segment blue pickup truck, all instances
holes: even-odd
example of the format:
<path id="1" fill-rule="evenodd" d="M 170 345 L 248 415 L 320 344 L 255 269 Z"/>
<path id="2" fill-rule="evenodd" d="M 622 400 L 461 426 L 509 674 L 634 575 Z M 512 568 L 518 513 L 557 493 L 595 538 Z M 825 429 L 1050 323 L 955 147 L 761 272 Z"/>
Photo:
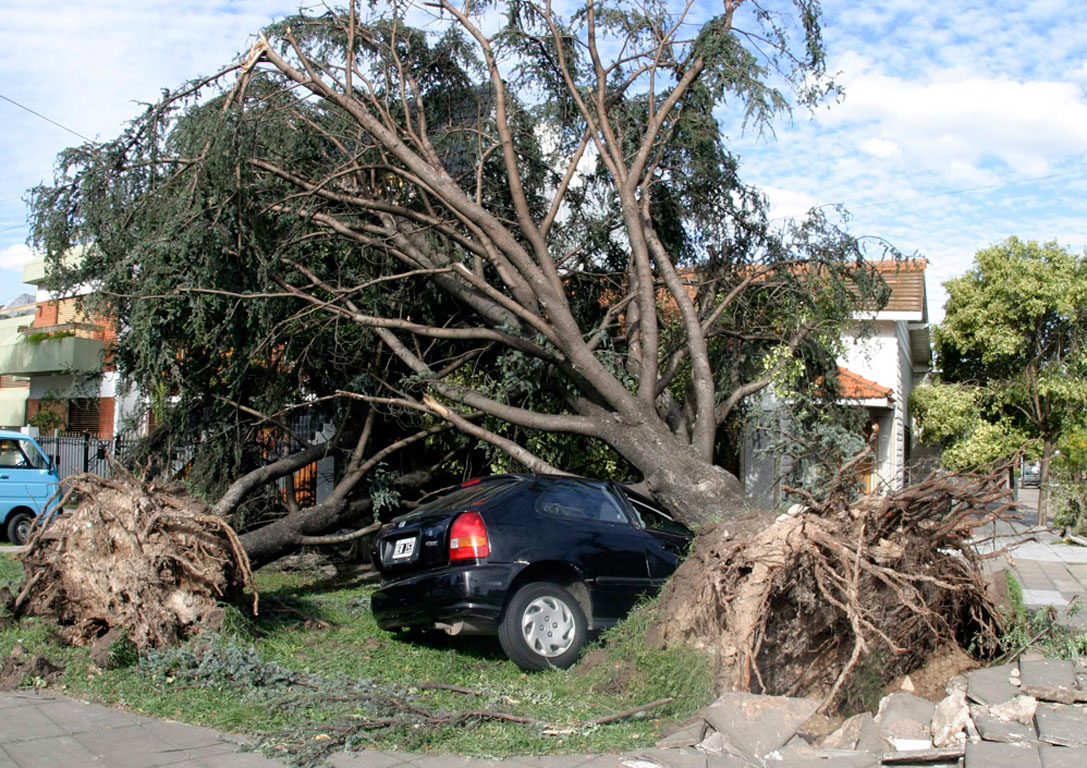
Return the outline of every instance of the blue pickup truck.
<path id="1" fill-rule="evenodd" d="M 42 513 L 54 511 L 59 501 L 57 494 L 60 479 L 53 461 L 49 459 L 36 441 L 27 435 L 17 432 L 0 430 L 0 521 L 9 541 L 15 544 L 24 544 L 28 538 L 34 519 Z"/>

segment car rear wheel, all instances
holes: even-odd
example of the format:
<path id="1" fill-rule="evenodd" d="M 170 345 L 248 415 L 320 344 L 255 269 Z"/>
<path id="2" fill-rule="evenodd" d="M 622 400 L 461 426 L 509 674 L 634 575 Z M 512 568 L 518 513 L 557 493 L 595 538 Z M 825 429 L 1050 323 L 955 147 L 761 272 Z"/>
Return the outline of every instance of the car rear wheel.
<path id="1" fill-rule="evenodd" d="M 33 515 L 23 512 L 16 512 L 9 519 L 7 523 L 7 535 L 9 540 L 12 544 L 19 545 L 25 544 L 29 537 L 34 518 Z"/>
<path id="2" fill-rule="evenodd" d="M 508 605 L 499 627 L 499 640 L 506 655 L 521 668 L 532 671 L 553 668 L 567 668 L 576 661 L 585 642 L 587 627 L 586 619 L 576 600 L 560 585 L 548 582 L 538 582 L 525 585 L 516 592 Z"/>

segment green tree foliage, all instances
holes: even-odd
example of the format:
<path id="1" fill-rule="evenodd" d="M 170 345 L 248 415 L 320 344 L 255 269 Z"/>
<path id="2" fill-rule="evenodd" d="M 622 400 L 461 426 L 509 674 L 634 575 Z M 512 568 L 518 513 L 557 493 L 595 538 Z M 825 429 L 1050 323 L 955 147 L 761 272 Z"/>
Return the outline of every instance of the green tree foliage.
<path id="1" fill-rule="evenodd" d="M 735 450 L 729 429 L 750 399 L 798 365 L 809 382 L 833 370 L 833 342 L 859 306 L 879 306 L 887 290 L 864 260 L 864 245 L 819 211 L 791 226 L 772 226 L 761 194 L 742 183 L 717 121 L 722 110 L 741 114 L 757 130 L 793 105 L 812 106 L 837 92 L 825 69 L 817 2 L 802 0 L 777 5 L 729 0 L 719 15 L 697 24 L 685 8 L 664 3 L 587 2 L 565 17 L 530 2 L 381 4 L 293 16 L 266 29 L 246 59 L 163 98 L 116 140 L 63 153 L 54 184 L 34 190 L 34 242 L 50 254 L 57 277 L 70 286 L 89 279 L 103 286 L 108 311 L 126 320 L 120 363 L 147 390 L 167 376 L 167 394 L 192 400 L 188 413 L 239 403 L 263 415 L 293 402 L 361 402 L 383 425 L 443 421 L 510 459 L 488 463 L 539 470 L 610 473 L 641 480 L 679 515 L 693 520 L 740 509 L 738 482 L 714 463 Z M 74 243 L 94 241 L 93 256 L 68 271 L 60 255 Z M 228 424 L 238 410 L 205 415 L 202 424 Z"/>
<path id="2" fill-rule="evenodd" d="M 1067 432 L 1083 425 L 1087 399 L 1087 259 L 1053 243 L 1024 242 L 1014 237 L 976 253 L 974 267 L 965 275 L 945 283 L 949 296 L 944 323 L 935 332 L 939 382 L 916 391 L 914 402 L 924 441 L 945 445 L 944 463 L 955 468 L 983 465 L 1025 448 L 1042 459 L 1042 521 L 1050 460 L 1058 442 Z"/>

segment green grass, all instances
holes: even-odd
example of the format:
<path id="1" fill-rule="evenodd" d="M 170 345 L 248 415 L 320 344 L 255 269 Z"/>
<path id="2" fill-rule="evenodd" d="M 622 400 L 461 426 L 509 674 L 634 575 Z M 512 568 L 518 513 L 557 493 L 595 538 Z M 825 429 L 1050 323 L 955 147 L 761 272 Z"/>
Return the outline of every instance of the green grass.
<path id="1" fill-rule="evenodd" d="M 650 603 L 636 610 L 628 621 L 608 633 L 592 652 L 593 662 L 562 671 L 526 674 L 505 658 L 494 638 L 450 638 L 440 634 L 411 639 L 379 630 L 369 611 L 370 587 L 321 585 L 299 575 L 260 572 L 261 615 L 255 619 L 233 609 L 219 634 L 193 640 L 177 651 L 146 653 L 136 663 L 109 671 L 95 668 L 86 649 L 68 648 L 56 641 L 53 624 L 31 618 L 0 632 L 0 655 L 7 656 L 16 642 L 67 667 L 59 686 L 72 694 L 132 708 L 143 713 L 257 736 L 266 749 L 293 757 L 296 763 L 308 766 L 341 743 L 377 748 L 490 756 L 621 750 L 652 744 L 666 723 L 693 714 L 711 698 L 709 660 L 693 651 L 648 650 L 642 640 L 653 610 Z M 359 729 L 360 722 L 390 715 L 374 698 L 395 696 L 431 713 L 487 710 L 534 718 L 547 725 L 472 719 L 460 724 Z M 599 727 L 593 720 L 671 695 L 677 700 L 644 714 Z M 416 687 L 431 682 L 475 690 L 473 695 Z M 0 579 L 11 575 L 10 558 L 0 557 Z"/>
<path id="2" fill-rule="evenodd" d="M 1026 649 L 1030 649 L 1054 658 L 1076 658 L 1087 656 L 1087 633 L 1075 631 L 1057 624 L 1060 617 L 1054 609 L 1043 608 L 1030 613 L 1025 606 L 1022 585 L 1010 571 L 1006 571 L 1009 595 L 1011 606 L 1005 618 L 1005 631 L 1000 643 L 1003 654 L 998 660 Z M 1070 615 L 1077 611 L 1073 608 Z"/>

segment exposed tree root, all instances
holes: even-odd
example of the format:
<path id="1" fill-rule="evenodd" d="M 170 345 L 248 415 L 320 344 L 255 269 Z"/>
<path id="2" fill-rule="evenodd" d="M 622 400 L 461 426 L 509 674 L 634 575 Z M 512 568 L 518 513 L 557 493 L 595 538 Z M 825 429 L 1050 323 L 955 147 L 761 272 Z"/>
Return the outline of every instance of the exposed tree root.
<path id="1" fill-rule="evenodd" d="M 221 601 L 239 601 L 245 586 L 253 590 L 253 612 L 257 611 L 257 596 L 246 554 L 235 532 L 221 518 L 207 514 L 201 503 L 146 486 L 114 463 L 116 480 L 84 475 L 65 480 L 66 490 L 80 500 L 77 510 L 63 514 L 33 535 L 23 556 L 27 579 L 14 603 L 17 614 L 54 616 L 71 642 L 79 645 L 92 642 L 118 627 L 138 649 L 172 645 L 202 629 L 217 627 L 223 616 Z"/>
<path id="2" fill-rule="evenodd" d="M 922 665 L 929 654 L 945 643 L 971 644 L 983 651 L 994 647 L 1002 617 L 986 592 L 977 554 L 968 543 L 976 527 L 1012 511 L 1000 472 L 985 476 L 935 476 L 888 496 L 865 496 L 850 505 L 846 490 L 854 478 L 846 466 L 822 502 L 805 492 L 789 489 L 807 500 L 805 507 L 766 526 L 726 523 L 704 527 L 661 601 L 661 615 L 649 638 L 658 644 L 688 643 L 710 650 L 716 658 L 716 685 L 720 692 L 732 690 L 823 697 L 823 710 L 850 708 L 850 685 L 860 673 L 883 684 Z"/>

